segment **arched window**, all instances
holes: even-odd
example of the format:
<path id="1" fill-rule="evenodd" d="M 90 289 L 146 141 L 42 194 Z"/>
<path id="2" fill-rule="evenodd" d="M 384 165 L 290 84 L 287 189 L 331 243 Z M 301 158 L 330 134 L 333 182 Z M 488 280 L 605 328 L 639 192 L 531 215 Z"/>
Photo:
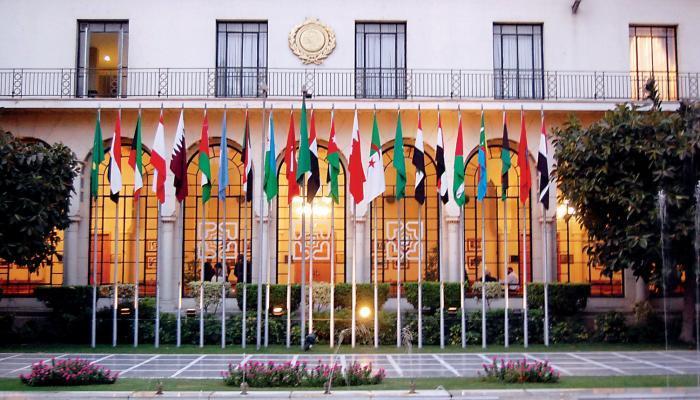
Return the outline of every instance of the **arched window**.
<path id="1" fill-rule="evenodd" d="M 247 226 L 248 236 L 247 259 L 250 266 L 252 250 L 252 230 L 253 222 L 252 203 L 245 203 L 241 182 L 244 166 L 241 152 L 229 145 L 227 151 L 229 184 L 226 191 L 226 207 L 224 215 L 224 203 L 218 199 L 218 179 L 221 149 L 217 138 L 216 144 L 210 146 L 210 161 L 212 181 L 211 198 L 206 204 L 206 220 L 204 232 L 204 261 L 214 267 L 223 266 L 223 258 L 225 253 L 228 280 L 232 283 L 236 282 L 234 271 L 237 257 L 244 251 L 245 216 L 249 218 Z M 188 282 L 200 280 L 201 226 L 203 213 L 202 204 L 201 180 L 199 168 L 199 153 L 195 152 L 191 157 L 188 164 L 189 195 L 185 201 L 183 241 L 183 280 L 185 293 L 189 293 L 187 286 Z M 224 253 L 223 239 L 226 234 L 226 246 Z M 210 273 L 205 268 L 205 277 L 210 278 Z"/>
<path id="2" fill-rule="evenodd" d="M 392 146 L 383 150 L 383 162 L 385 174 L 386 190 L 383 195 L 375 200 L 370 212 L 371 222 L 370 247 L 373 253 L 374 227 L 374 213 L 376 212 L 377 221 L 378 259 L 378 281 L 383 282 L 396 282 L 397 270 L 396 260 L 400 256 L 402 272 L 401 282 L 418 282 L 419 250 L 421 245 L 423 250 L 422 271 L 424 281 L 439 281 L 439 240 L 440 214 L 439 197 L 437 191 L 437 181 L 436 168 L 432 157 L 426 151 L 425 156 L 426 171 L 425 186 L 426 200 L 421 210 L 414 197 L 415 179 L 415 168 L 411 162 L 414 149 L 413 145 L 404 145 L 404 153 L 407 179 L 405 195 L 400 208 L 395 198 L 395 190 L 396 174 L 392 164 L 394 153 Z M 421 224 L 418 223 L 418 213 L 422 211 Z M 400 249 L 397 249 L 397 233 L 401 244 Z M 401 211 L 401 227 L 399 228 L 398 217 Z M 419 240 L 419 233 L 422 229 L 422 244 Z"/>
<path id="3" fill-rule="evenodd" d="M 342 162 L 338 178 L 339 194 L 339 204 L 334 204 L 329 196 L 329 187 L 326 181 L 328 166 L 326 159 L 327 149 L 318 145 L 319 170 L 322 186 L 313 202 L 314 223 L 313 227 L 314 282 L 330 282 L 330 267 L 331 257 L 335 257 L 335 282 L 344 282 L 346 274 L 345 267 L 346 230 L 345 223 L 345 171 Z M 288 197 L 288 182 L 286 176 L 286 165 L 283 161 L 278 170 L 279 193 L 277 205 L 277 283 L 286 284 L 288 277 L 288 250 L 290 227 Z M 302 213 L 306 212 L 306 226 L 307 246 L 310 244 L 311 233 L 310 208 L 300 197 L 296 197 L 293 202 L 291 210 L 292 218 L 291 222 L 292 242 L 291 282 L 296 283 L 301 282 L 302 237 L 301 232 Z M 334 254 L 331 253 L 331 207 L 334 207 Z M 307 271 L 310 251 L 307 247 Z"/>
<path id="4" fill-rule="evenodd" d="M 618 271 L 611 276 L 602 275 L 603 268 L 599 266 L 592 266 L 588 263 L 589 257 L 585 248 L 589 241 L 588 233 L 584 227 L 577 221 L 574 208 L 569 206 L 568 201 L 564 200 L 557 206 L 557 235 L 556 239 L 557 261 L 557 281 L 562 282 L 582 282 L 591 284 L 591 295 L 601 297 L 624 296 L 623 273 Z"/>
<path id="5" fill-rule="evenodd" d="M 59 241 L 56 246 L 56 250 L 57 254 L 52 257 L 50 261 L 44 262 L 35 272 L 30 272 L 27 267 L 23 267 L 13 264 L 7 263 L 0 259 L 0 287 L 3 296 L 32 296 L 35 287 L 40 286 L 60 286 L 63 282 L 63 250 L 64 246 L 63 239 L 64 235 L 63 231 L 57 231 Z"/>
<path id="6" fill-rule="evenodd" d="M 139 259 L 139 279 L 142 295 L 155 295 L 157 240 L 157 199 L 150 193 L 153 179 L 153 168 L 150 162 L 150 156 L 145 150 L 142 159 L 144 169 L 143 184 L 140 195 L 139 243 L 136 242 L 136 211 L 133 200 L 134 184 L 134 176 L 132 168 L 128 164 L 130 145 L 122 145 L 121 173 L 123 186 L 118 203 L 114 203 L 110 198 L 110 186 L 108 178 L 108 168 L 110 160 L 109 148 L 106 149 L 105 159 L 99 168 L 100 179 L 97 202 L 97 221 L 95 221 L 94 199 L 90 198 L 90 222 L 88 282 L 92 282 L 94 249 L 93 236 L 95 222 L 97 222 L 97 281 L 100 285 L 113 283 L 115 223 L 118 223 L 118 254 L 117 279 L 118 283 L 131 284 L 135 283 L 135 261 Z M 118 221 L 114 221 L 119 207 Z"/>
<path id="7" fill-rule="evenodd" d="M 486 271 L 495 279 L 503 281 L 505 277 L 504 264 L 504 227 L 507 227 L 508 239 L 506 260 L 508 265 L 518 276 L 518 282 L 523 282 L 523 209 L 519 199 L 519 185 L 520 171 L 518 165 L 517 145 L 510 143 L 511 168 L 508 177 L 508 185 L 506 201 L 502 201 L 501 167 L 502 169 L 501 153 L 502 147 L 499 141 L 495 143 L 489 143 L 486 157 L 488 190 L 484 199 L 485 243 Z M 475 150 L 466 165 L 465 178 L 465 192 L 469 199 L 465 207 L 465 259 L 466 277 L 470 282 L 481 281 L 482 237 L 482 204 L 477 199 L 478 171 L 478 154 Z M 526 207 L 526 232 L 525 249 L 527 257 L 527 281 L 532 282 L 531 204 L 529 198 Z M 507 213 L 506 223 L 504 226 L 504 213 Z"/>

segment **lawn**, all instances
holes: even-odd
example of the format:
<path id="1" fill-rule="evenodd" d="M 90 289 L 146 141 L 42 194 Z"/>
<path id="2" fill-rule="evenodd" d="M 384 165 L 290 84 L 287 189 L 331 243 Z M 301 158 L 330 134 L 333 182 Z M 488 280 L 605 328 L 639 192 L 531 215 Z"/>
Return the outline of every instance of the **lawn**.
<path id="1" fill-rule="evenodd" d="M 664 387 L 669 386 L 673 387 L 696 386 L 698 377 L 691 375 L 679 376 L 667 376 L 583 377 L 566 377 L 556 384 L 502 384 L 482 381 L 478 378 L 428 378 L 416 379 L 416 389 L 434 389 L 441 386 L 448 390 L 469 389 L 523 389 L 542 388 L 559 389 L 582 388 L 631 388 Z M 113 385 L 96 385 L 65 387 L 29 387 L 22 384 L 19 379 L 7 378 L 0 378 L 0 391 L 155 391 L 159 381 L 163 383 L 163 391 L 238 391 L 239 388 L 224 385 L 223 381 L 218 379 L 197 380 L 191 379 L 173 379 L 153 380 L 128 378 L 119 380 Z M 382 384 L 376 385 L 344 387 L 334 387 L 334 390 L 394 390 L 409 389 L 410 379 L 386 379 Z M 252 388 L 249 390 L 290 390 L 290 388 L 276 388 L 268 389 Z M 296 388 L 293 390 L 321 390 L 321 388 Z"/>
<path id="2" fill-rule="evenodd" d="M 32 344 L 26 345 L 0 346 L 0 352 L 11 353 L 15 352 L 40 353 L 115 353 L 123 354 L 127 353 L 150 354 L 237 354 L 244 353 L 267 354 L 299 354 L 304 353 L 297 344 L 288 349 L 284 346 L 276 345 L 256 351 L 254 343 L 248 345 L 246 349 L 242 349 L 240 344 L 227 346 L 225 350 L 221 349 L 219 345 L 207 345 L 202 348 L 194 345 L 184 345 L 179 348 L 173 345 L 163 345 L 156 349 L 152 344 L 143 344 L 136 348 L 131 345 L 119 345 L 115 347 L 100 344 L 95 348 L 85 345 Z M 610 344 L 598 343 L 592 344 L 580 343 L 578 344 L 558 344 L 547 347 L 540 344 L 530 346 L 526 349 L 520 345 L 514 345 L 505 349 L 503 345 L 491 345 L 485 350 L 478 346 L 469 346 L 464 349 L 458 346 L 446 346 L 444 350 L 437 346 L 425 346 L 421 349 L 414 347 L 412 353 L 492 353 L 523 352 L 561 352 L 584 351 L 623 351 L 664 350 L 663 345 L 655 344 Z M 349 346 L 341 346 L 340 354 L 406 353 L 408 349 L 391 346 L 380 346 L 377 350 L 372 346 L 359 346 L 353 349 Z M 327 354 L 334 351 L 327 345 L 318 345 L 305 353 L 316 354 Z M 671 346 L 676 350 L 689 350 L 688 346 Z"/>

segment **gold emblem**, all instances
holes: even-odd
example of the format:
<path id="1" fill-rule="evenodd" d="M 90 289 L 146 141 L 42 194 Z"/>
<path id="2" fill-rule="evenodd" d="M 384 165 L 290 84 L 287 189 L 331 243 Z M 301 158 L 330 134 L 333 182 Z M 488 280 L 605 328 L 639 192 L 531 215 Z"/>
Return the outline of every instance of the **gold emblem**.
<path id="1" fill-rule="evenodd" d="M 335 33 L 331 28 L 314 18 L 309 18 L 302 23 L 294 27 L 289 34 L 289 46 L 293 53 L 305 64 L 320 64 L 331 54 L 335 47 L 336 42 Z"/>

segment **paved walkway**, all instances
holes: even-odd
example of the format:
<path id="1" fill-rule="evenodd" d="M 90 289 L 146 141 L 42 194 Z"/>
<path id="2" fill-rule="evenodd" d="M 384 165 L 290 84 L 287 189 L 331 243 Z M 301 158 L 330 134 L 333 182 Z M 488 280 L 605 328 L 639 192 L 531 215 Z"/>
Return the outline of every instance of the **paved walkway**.
<path id="1" fill-rule="evenodd" d="M 336 361 L 342 364 L 357 361 L 363 364 L 370 363 L 376 368 L 384 368 L 389 378 L 410 377 L 475 377 L 482 368 L 482 364 L 489 362 L 495 357 L 509 359 L 527 359 L 531 361 L 547 361 L 564 376 L 680 375 L 700 373 L 700 355 L 694 351 L 635 351 L 631 352 L 563 352 L 541 353 L 479 353 L 389 354 L 338 354 Z M 123 378 L 180 378 L 195 379 L 218 378 L 230 363 L 236 364 L 245 361 L 275 362 L 298 361 L 314 365 L 320 361 L 330 364 L 332 355 L 312 354 L 289 355 L 281 354 L 233 354 L 229 355 L 221 354 L 100 354 L 0 353 L 0 377 L 15 377 L 30 370 L 31 364 L 56 358 L 82 358 L 119 372 Z"/>

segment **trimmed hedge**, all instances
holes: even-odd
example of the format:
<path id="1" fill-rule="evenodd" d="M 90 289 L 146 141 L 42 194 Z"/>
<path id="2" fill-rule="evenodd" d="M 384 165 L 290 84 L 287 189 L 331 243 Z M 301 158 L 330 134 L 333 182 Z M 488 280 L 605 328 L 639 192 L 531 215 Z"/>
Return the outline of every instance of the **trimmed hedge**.
<path id="1" fill-rule="evenodd" d="M 40 286 L 34 289 L 34 296 L 43 303 L 55 313 L 83 313 L 87 308 L 88 312 L 92 303 L 92 292 L 93 290 L 91 286 Z"/>
<path id="2" fill-rule="evenodd" d="M 270 308 L 277 306 L 281 306 L 286 309 L 287 299 L 287 284 L 270 284 Z M 257 284 L 247 284 L 246 306 L 248 311 L 257 309 Z M 292 311 L 296 311 L 299 307 L 301 296 L 301 286 L 297 284 L 291 284 L 291 305 Z M 243 283 L 236 283 L 236 298 L 240 308 L 242 307 L 243 301 Z M 262 298 L 264 305 L 265 297 L 265 292 L 263 288 Z"/>
<path id="3" fill-rule="evenodd" d="M 549 310 L 552 316 L 566 317 L 571 316 L 585 309 L 591 290 L 590 284 L 584 283 L 549 283 Z M 529 309 L 543 309 L 544 299 L 544 285 L 541 283 L 530 283 L 527 285 L 528 293 L 528 305 Z"/>
<path id="4" fill-rule="evenodd" d="M 440 282 L 423 282 L 422 285 L 423 290 L 422 297 L 424 307 L 428 307 L 434 310 L 438 310 L 440 305 Z M 445 307 L 460 307 L 460 286 L 459 282 L 444 282 L 445 302 Z M 418 306 L 418 283 L 414 282 L 409 282 L 404 284 L 405 296 L 407 300 L 416 310 Z M 469 285 L 465 284 L 465 295 Z"/>

